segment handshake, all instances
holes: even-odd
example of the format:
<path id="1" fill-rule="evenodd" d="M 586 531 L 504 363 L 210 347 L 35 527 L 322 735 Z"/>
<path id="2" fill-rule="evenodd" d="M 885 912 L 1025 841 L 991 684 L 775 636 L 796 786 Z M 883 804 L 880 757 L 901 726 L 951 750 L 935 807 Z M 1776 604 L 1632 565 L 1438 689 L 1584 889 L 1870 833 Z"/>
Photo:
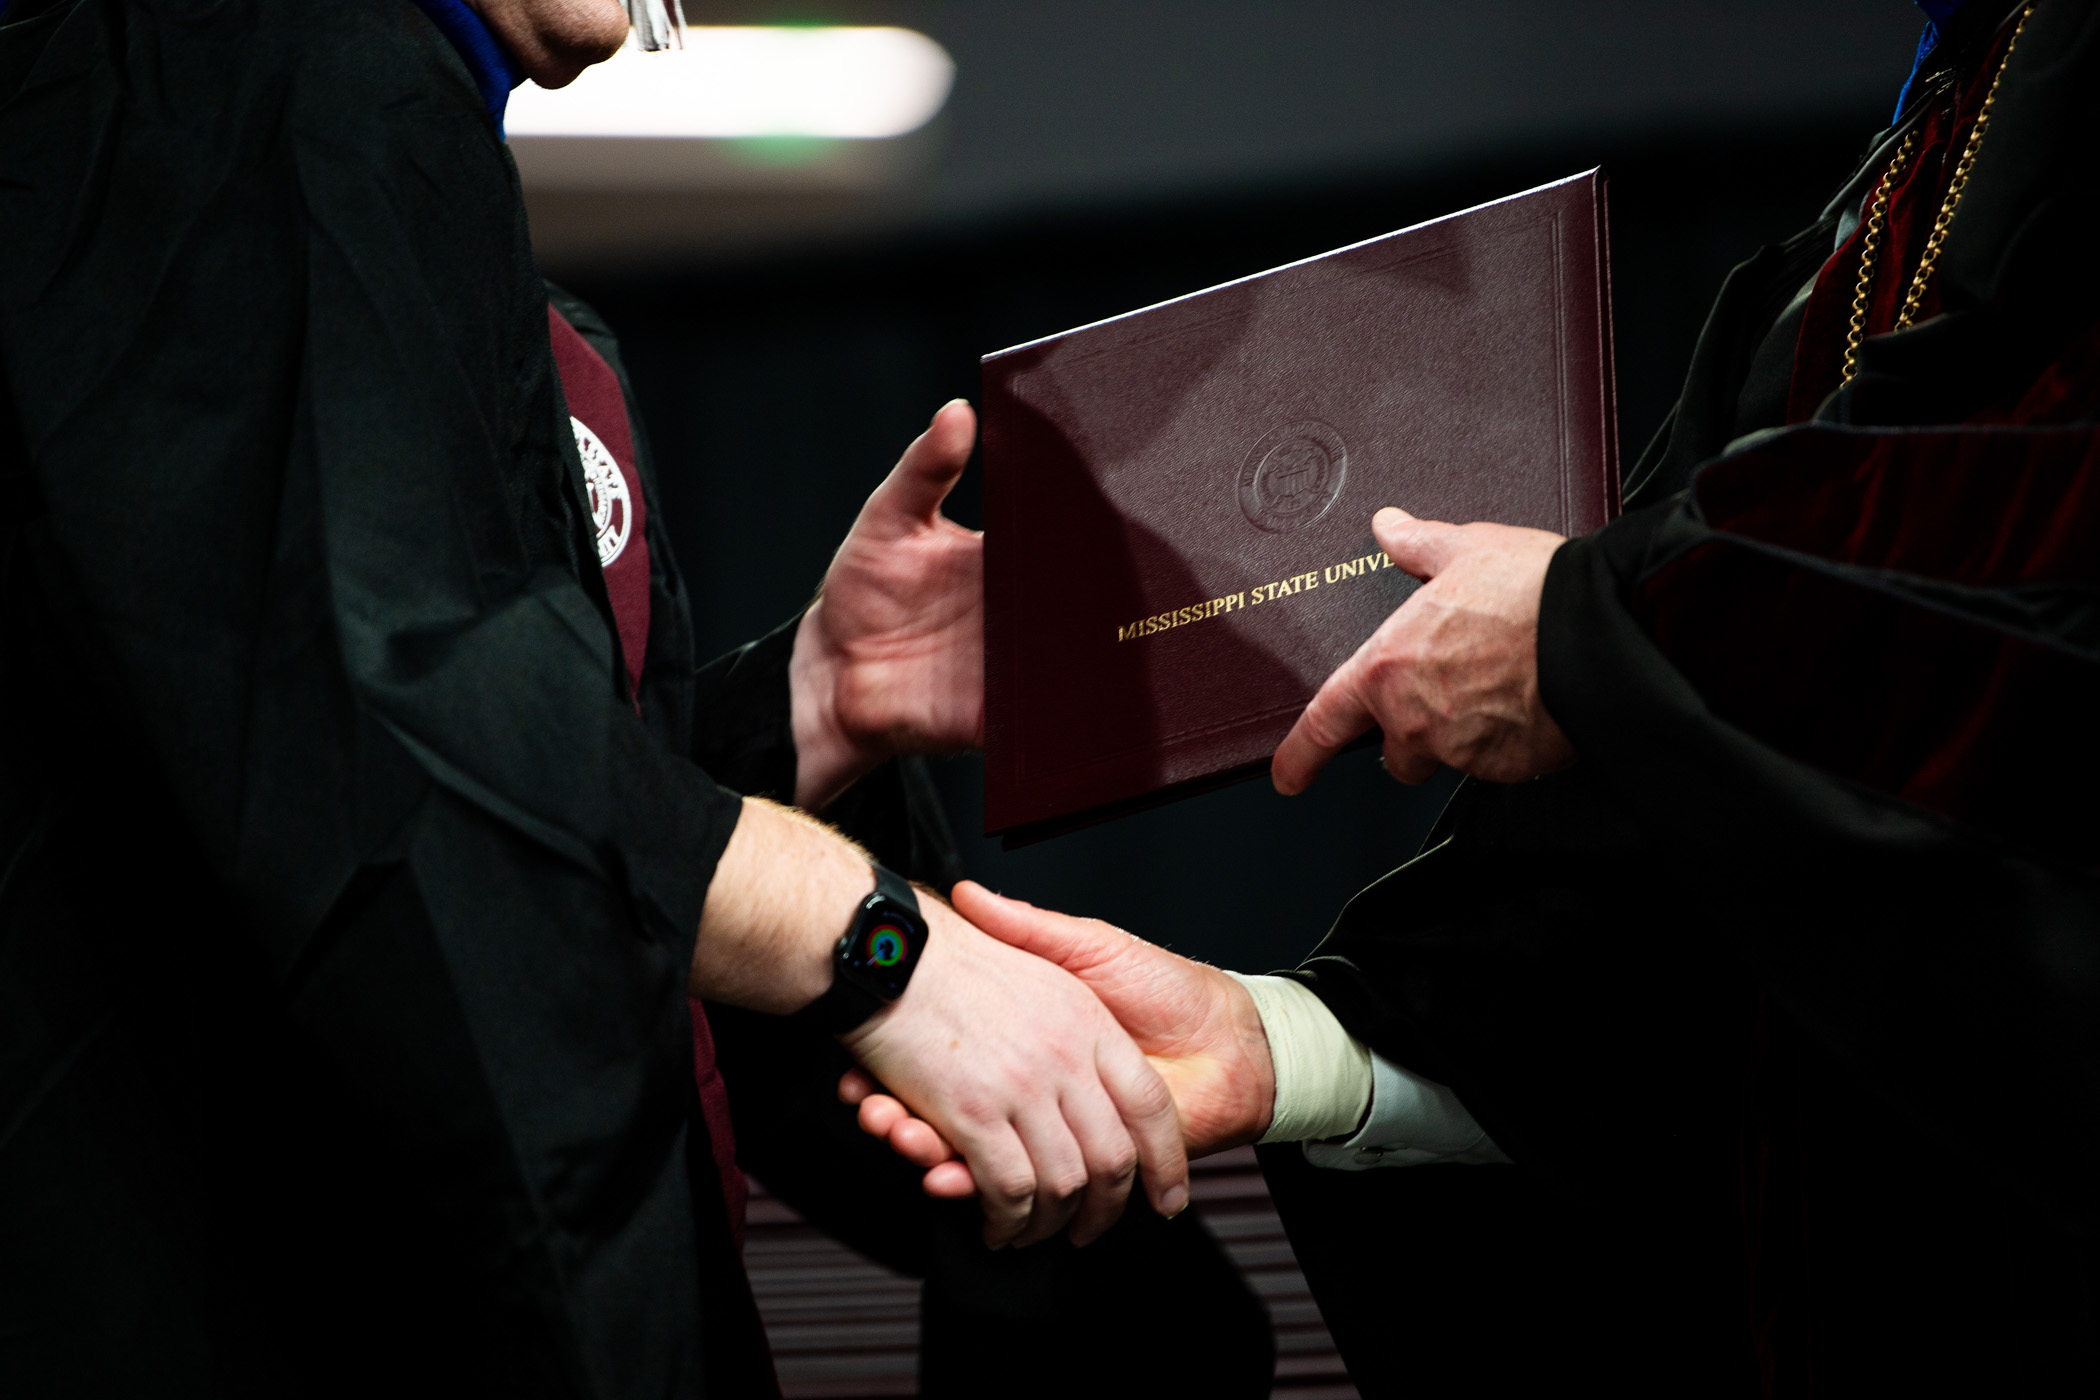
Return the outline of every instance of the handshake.
<path id="1" fill-rule="evenodd" d="M 1276 1084 L 1263 1022 L 1249 993 L 1231 977 L 1104 923 L 1036 908 L 965 881 L 954 889 L 954 909 L 928 902 L 933 931 L 917 974 L 902 1000 L 845 1038 L 846 1048 L 928 1116 L 920 1118 L 861 1069 L 847 1073 L 840 1097 L 859 1106 L 861 1126 L 928 1171 L 924 1188 L 937 1198 L 982 1194 L 987 1245 L 1029 1244 L 1068 1228 L 1075 1243 L 1089 1243 L 1117 1219 L 1139 1170 L 1152 1208 L 1171 1217 L 1187 1205 L 1187 1159 L 1258 1139 L 1269 1125 Z M 952 996 L 965 1013 L 944 1046 L 940 1027 L 913 1027 L 912 998 L 930 976 L 932 997 Z M 938 1082 L 946 1071 L 967 1075 L 970 1087 L 961 1094 Z"/>
<path id="2" fill-rule="evenodd" d="M 841 1039 L 860 1064 L 839 1086 L 865 1129 L 926 1170 L 925 1189 L 938 1197 L 983 1196 L 988 1245 L 1029 1244 L 1067 1229 L 1079 1244 L 1096 1238 L 1117 1218 L 1139 1173 L 1153 1209 L 1171 1217 L 1188 1204 L 1187 1159 L 1257 1140 L 1270 1130 L 1278 1088 L 1269 1035 L 1254 996 L 1231 975 L 1176 955 L 1104 923 L 1037 909 L 964 881 L 949 905 L 927 900 L 928 944 L 903 997 Z M 940 513 L 974 440 L 974 415 L 960 402 L 945 407 L 867 502 L 799 628 L 791 667 L 799 808 L 816 812 L 890 753 L 975 747 L 983 736 L 982 539 Z M 1274 756 L 1278 790 L 1299 793 L 1342 747 L 1374 728 L 1383 729 L 1385 766 L 1401 781 L 1419 782 L 1446 764 L 1488 779 L 1519 780 L 1568 764 L 1574 755 L 1539 698 L 1536 669 L 1537 610 L 1547 564 L 1563 539 L 1545 531 L 1421 521 L 1387 507 L 1370 524 L 1396 565 L 1427 580 L 1321 688 Z"/>

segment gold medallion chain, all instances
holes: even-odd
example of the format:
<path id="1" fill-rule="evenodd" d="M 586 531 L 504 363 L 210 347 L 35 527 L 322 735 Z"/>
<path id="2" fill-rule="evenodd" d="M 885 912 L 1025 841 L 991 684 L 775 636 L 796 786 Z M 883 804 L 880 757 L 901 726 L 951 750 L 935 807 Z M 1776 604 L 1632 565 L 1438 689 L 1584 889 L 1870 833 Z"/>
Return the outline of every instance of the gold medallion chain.
<path id="1" fill-rule="evenodd" d="M 1975 163 L 2007 64 L 2033 8 L 2031 3 L 2022 12 L 1965 143 L 1893 329 L 1898 331 L 1910 328 L 1922 303 L 1946 236 Z M 1852 305 L 1842 379 L 1847 384 L 1856 377 L 1880 246 L 1884 236 L 1892 192 L 1917 140 L 1918 129 L 1913 128 L 1897 151 L 1875 193 L 1862 242 L 1861 264 Z"/>

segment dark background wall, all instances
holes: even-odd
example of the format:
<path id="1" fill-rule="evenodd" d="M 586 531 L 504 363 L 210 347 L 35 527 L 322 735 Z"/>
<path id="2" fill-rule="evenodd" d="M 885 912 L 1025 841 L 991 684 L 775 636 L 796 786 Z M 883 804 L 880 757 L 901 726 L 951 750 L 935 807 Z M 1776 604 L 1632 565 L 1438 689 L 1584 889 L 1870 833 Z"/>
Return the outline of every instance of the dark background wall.
<path id="1" fill-rule="evenodd" d="M 980 354 L 1387 231 L 1600 164 L 1609 172 L 1622 440 L 1629 463 L 1664 416 L 1713 292 L 1731 264 L 1809 221 L 1880 123 L 1906 68 L 1916 13 L 1890 2 L 1873 8 L 1871 39 L 1879 64 L 1837 83 L 1813 41 L 1831 14 L 1795 16 L 1804 58 L 1786 73 L 1786 45 L 1763 32 L 1757 52 L 1777 90 L 1809 83 L 1813 96 L 1701 110 L 1673 76 L 1644 114 L 1588 81 L 1611 73 L 1576 43 L 1554 57 L 1527 38 L 1514 76 L 1495 67 L 1493 42 L 1476 43 L 1466 59 L 1510 91 L 1531 83 L 1595 120 L 1556 123 L 1546 98 L 1521 107 L 1522 122 L 1483 108 L 1475 133 L 1434 160 L 1381 136 L 1361 150 L 1330 141 L 1341 161 L 1241 159 L 1237 175 L 1204 166 L 1201 180 L 1146 179 L 1147 159 L 1096 160 L 1071 178 L 1015 173 L 1036 195 L 1007 201 L 979 196 L 996 171 L 961 172 L 943 209 L 844 236 L 698 256 L 679 266 L 554 268 L 619 329 L 664 474 L 665 512 L 694 596 L 703 647 L 723 650 L 770 627 L 802 606 L 863 498 L 941 402 L 976 395 Z M 1403 789 L 1362 752 L 1344 756 L 1308 795 L 1283 800 L 1259 780 L 1008 854 L 981 837 L 980 768 L 967 756 L 936 765 L 971 873 L 1012 894 L 1109 919 L 1196 956 L 1253 971 L 1293 962 L 1317 941 L 1349 894 L 1411 855 L 1449 792 L 1449 779 Z M 1445 44 L 1461 7 L 1409 7 L 1436 21 L 1401 36 L 1366 19 L 1364 30 L 1421 68 L 1425 44 Z M 1242 84 L 1256 58 L 1206 59 L 1199 49 L 1159 80 L 1214 104 L 1220 63 Z M 934 14 L 923 25 L 958 53 L 957 123 L 996 94 L 967 87 L 971 45 L 946 39 Z M 1742 34 L 1740 7 L 1690 7 L 1716 18 L 1707 42 L 1725 58 Z M 1287 15 L 1292 6 L 1207 6 L 1219 24 Z M 1370 99 L 1342 94 L 1321 121 L 1340 134 Z M 957 520 L 978 523 L 975 468 L 950 503 Z M 1665 6 L 1612 7 L 1621 33 L 1629 13 L 1656 19 Z M 1321 69 L 1282 57 L 1274 81 Z M 1358 56 L 1348 70 L 1361 88 L 1379 68 Z M 1467 101 L 1463 83 L 1443 73 L 1445 103 Z M 1201 154 L 1171 153 L 1163 168 L 1203 166 Z M 1145 110 L 1179 109 L 1155 92 Z M 1508 7 L 1482 6 L 1475 28 Z M 1687 46 L 1680 13 L 1670 42 Z"/>

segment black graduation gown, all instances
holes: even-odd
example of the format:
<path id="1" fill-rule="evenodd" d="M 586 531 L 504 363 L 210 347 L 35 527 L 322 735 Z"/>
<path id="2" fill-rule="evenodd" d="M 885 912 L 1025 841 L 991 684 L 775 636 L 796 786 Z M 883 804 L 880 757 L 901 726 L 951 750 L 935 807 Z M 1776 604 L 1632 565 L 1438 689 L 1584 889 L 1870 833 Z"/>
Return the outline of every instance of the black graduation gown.
<path id="1" fill-rule="evenodd" d="M 588 507 L 545 332 L 549 298 L 627 384 L 618 345 L 592 309 L 533 277 L 512 170 L 452 49 L 402 0 L 332 7 L 14 1 L 0 30 L 0 460 L 7 486 L 0 565 L 0 1395 L 763 1395 L 774 1387 L 695 1102 L 684 980 L 703 893 L 743 792 L 791 800 L 796 776 L 786 677 L 795 624 L 698 669 L 645 435 L 633 422 L 652 562 L 649 655 L 637 714 L 594 554 Z M 1150 1392 L 1161 1372 L 1220 1396 L 1265 1393 L 1274 1355 L 1263 1309 L 1199 1222 L 1134 1211 L 1094 1250 L 983 1251 L 971 1202 L 939 1209 L 831 1092 L 846 1057 L 831 1038 L 719 1006 L 712 1013 L 742 1159 L 814 1219 L 893 1267 L 927 1277 L 925 1385 L 968 1396 L 1048 1329 L 1087 1337 L 1024 1375 L 1017 1393 Z M 922 762 L 881 766 L 824 814 L 895 869 L 944 889 L 961 873 Z M 1193 1365 L 1156 1345 L 1162 1328 L 1202 1344 Z"/>
<path id="2" fill-rule="evenodd" d="M 1289 1148 L 1263 1149 L 1295 1243 L 1366 1394 L 1479 1394 L 1585 1378 L 1624 1394 L 2095 1394 L 2100 1386 L 2100 897 L 2091 803 L 2100 661 L 2100 523 L 2086 499 L 2100 472 L 2092 406 L 2043 427 L 1970 421 L 2039 375 L 2100 313 L 2100 267 L 2091 248 L 2100 188 L 2100 9 L 2088 0 L 2041 0 L 2020 41 L 1937 274 L 1944 316 L 1867 343 L 1862 375 L 1806 425 L 1780 429 L 1807 281 L 1851 228 L 1901 129 L 1884 135 L 1817 225 L 1737 268 L 1711 314 L 1672 418 L 1633 472 L 1626 517 L 1557 553 L 1546 582 L 1540 631 L 1541 692 L 1581 756 L 1573 770 L 1520 786 L 1465 783 L 1419 858 L 1356 898 L 1300 974 L 1353 1031 L 1397 1061 L 1452 1085 L 1518 1166 L 1316 1174 Z M 1978 3 L 1965 19 L 1986 38 L 2008 6 Z"/>
<path id="3" fill-rule="evenodd" d="M 511 164 L 457 55 L 414 7 L 392 0 L 15 0 L 0 43 L 0 901 L 0 1393 L 28 1396 L 764 1394 L 772 1384 L 697 1110 L 686 980 L 705 891 L 740 809 L 733 784 L 793 787 L 785 667 L 793 628 L 696 669 L 684 595 L 653 509 L 650 662 L 639 700 L 627 690 Z M 618 365 L 602 327 L 571 302 L 571 319 Z"/>

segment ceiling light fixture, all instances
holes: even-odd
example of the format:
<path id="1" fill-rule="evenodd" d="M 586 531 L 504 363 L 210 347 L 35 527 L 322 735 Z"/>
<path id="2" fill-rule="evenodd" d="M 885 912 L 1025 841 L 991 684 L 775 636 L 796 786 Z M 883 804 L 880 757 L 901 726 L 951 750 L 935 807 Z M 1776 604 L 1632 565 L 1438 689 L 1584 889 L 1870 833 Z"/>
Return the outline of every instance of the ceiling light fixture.
<path id="1" fill-rule="evenodd" d="M 874 140 L 902 136 L 926 124 L 943 107 L 953 82 L 954 62 L 938 43 L 915 31 L 893 27 L 787 27 L 695 26 L 687 28 L 684 48 L 648 53 L 627 47 L 565 88 L 550 91 L 528 83 L 513 93 L 505 120 L 512 137 L 750 138 L 787 136 Z"/>

